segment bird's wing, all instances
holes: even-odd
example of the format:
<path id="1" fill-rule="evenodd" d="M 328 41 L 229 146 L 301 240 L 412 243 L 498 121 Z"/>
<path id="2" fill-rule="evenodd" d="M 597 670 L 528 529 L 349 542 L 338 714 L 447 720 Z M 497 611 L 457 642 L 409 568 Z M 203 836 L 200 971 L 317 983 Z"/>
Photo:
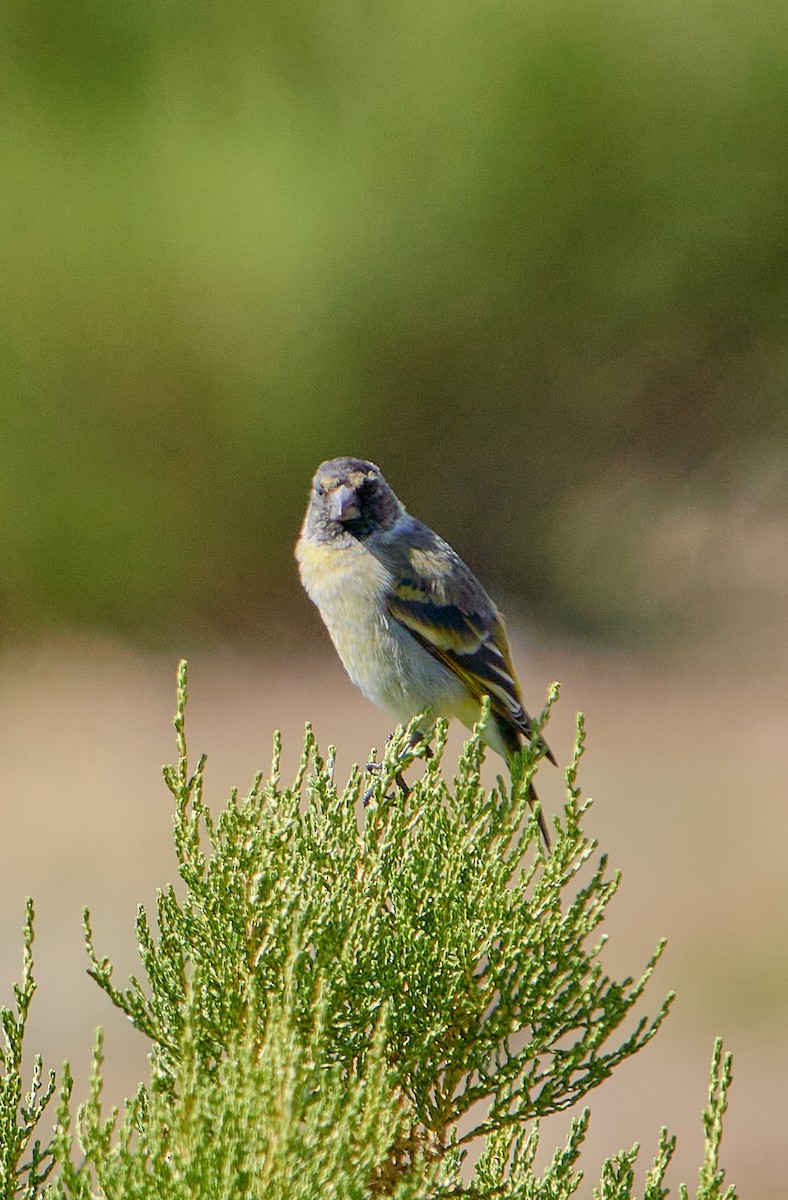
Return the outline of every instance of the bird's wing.
<path id="1" fill-rule="evenodd" d="M 425 535 L 416 546 L 398 547 L 387 555 L 393 581 L 387 599 L 388 611 L 424 648 L 457 676 L 476 699 L 489 694 L 492 713 L 512 732 L 531 738 L 532 722 L 523 705 L 512 661 L 503 619 L 477 579 L 450 547 L 422 526 Z M 547 746 L 546 755 L 555 761 Z"/>

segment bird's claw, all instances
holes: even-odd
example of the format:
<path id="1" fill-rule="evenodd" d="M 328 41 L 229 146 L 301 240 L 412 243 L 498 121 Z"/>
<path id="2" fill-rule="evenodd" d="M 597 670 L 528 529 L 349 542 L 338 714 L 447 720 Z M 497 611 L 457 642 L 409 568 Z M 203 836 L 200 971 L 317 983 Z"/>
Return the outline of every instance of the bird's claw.
<path id="1" fill-rule="evenodd" d="M 410 753 L 425 739 L 425 733 L 417 730 L 413 734 L 398 757 L 399 761 L 405 761 L 408 766 L 414 756 Z M 411 788 L 405 781 L 402 770 L 397 770 L 394 776 L 394 780 L 403 798 L 407 799 L 411 792 Z M 367 772 L 378 773 L 383 772 L 384 764 L 377 762 L 369 762 L 365 764 Z M 431 746 L 424 744 L 419 756 L 428 759 L 433 757 Z M 362 803 L 366 806 L 371 798 L 375 788 L 369 787 L 362 797 Z M 395 737 L 394 733 L 389 733 L 384 741 L 387 748 Z"/>
<path id="2" fill-rule="evenodd" d="M 411 790 L 409 786 L 405 781 L 401 771 L 397 771 L 394 776 L 394 780 L 398 787 L 403 798 L 407 799 L 410 794 Z M 381 773 L 384 768 L 384 764 L 376 762 L 369 762 L 365 764 L 365 769 L 371 773 Z M 362 802 L 365 807 L 368 804 L 374 792 L 374 787 L 369 787 L 365 792 L 362 798 Z M 393 735 L 389 735 L 387 739 L 387 744 L 389 743 Z"/>

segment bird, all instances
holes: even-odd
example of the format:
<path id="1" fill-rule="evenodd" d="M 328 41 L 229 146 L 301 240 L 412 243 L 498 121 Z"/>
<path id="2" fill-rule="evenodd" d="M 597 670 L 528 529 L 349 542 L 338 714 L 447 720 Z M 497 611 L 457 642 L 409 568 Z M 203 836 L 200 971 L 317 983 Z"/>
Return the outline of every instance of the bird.
<path id="1" fill-rule="evenodd" d="M 479 719 L 482 698 L 489 695 L 490 713 L 483 740 L 510 765 L 524 741 L 536 736 L 517 681 L 503 617 L 475 575 L 448 543 L 407 511 L 374 462 L 340 456 L 321 463 L 313 477 L 307 506 L 295 552 L 301 583 L 318 610 L 349 677 L 368 699 L 404 726 L 416 716 L 457 718 L 469 729 Z M 528 797 L 536 812 L 545 846 L 550 849 L 550 832 L 532 787 Z M 541 736 L 538 746 L 551 763 L 557 762 Z"/>

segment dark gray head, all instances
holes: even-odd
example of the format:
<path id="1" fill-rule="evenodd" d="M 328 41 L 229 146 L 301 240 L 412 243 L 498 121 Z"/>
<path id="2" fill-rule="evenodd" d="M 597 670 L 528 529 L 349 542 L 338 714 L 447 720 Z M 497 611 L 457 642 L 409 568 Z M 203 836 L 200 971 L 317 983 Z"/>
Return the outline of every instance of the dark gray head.
<path id="1" fill-rule="evenodd" d="M 353 537 L 362 539 L 373 533 L 392 528 L 404 512 L 404 508 L 376 465 L 370 462 L 347 457 L 340 457 L 322 463 L 314 475 L 306 521 L 310 531 L 331 537 Z"/>

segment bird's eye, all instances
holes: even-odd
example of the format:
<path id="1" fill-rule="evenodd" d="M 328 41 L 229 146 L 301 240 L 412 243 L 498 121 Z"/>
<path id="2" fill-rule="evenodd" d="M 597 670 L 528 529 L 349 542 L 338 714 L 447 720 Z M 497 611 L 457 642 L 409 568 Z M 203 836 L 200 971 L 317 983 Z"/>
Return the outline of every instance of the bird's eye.
<path id="1" fill-rule="evenodd" d="M 317 497 L 323 497 L 325 494 L 325 488 L 319 484 L 315 484 L 315 490 Z"/>

